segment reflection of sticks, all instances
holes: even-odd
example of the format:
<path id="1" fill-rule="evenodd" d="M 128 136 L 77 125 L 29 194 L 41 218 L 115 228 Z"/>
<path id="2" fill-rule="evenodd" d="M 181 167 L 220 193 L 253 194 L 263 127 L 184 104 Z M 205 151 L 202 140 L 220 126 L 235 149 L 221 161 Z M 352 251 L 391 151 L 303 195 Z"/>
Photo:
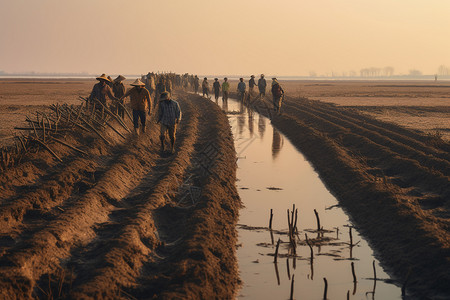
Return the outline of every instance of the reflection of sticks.
<path id="1" fill-rule="evenodd" d="M 351 262 L 351 267 L 353 279 L 354 284 L 356 282 L 357 282 L 356 274 L 355 273 L 354 262 Z"/>
<path id="2" fill-rule="evenodd" d="M 317 231 L 320 231 L 321 229 L 320 223 L 320 219 L 317 211 L 315 210 L 317 209 L 314 209 L 315 217 L 316 215 L 317 227 Z"/>
<path id="3" fill-rule="evenodd" d="M 290 274 L 290 270 L 289 261 L 289 257 L 287 257 L 286 259 L 287 273 L 289 281 L 291 277 Z"/>
<path id="4" fill-rule="evenodd" d="M 276 276 L 277 278 L 277 282 L 279 286 L 280 284 L 280 278 L 278 269 L 278 265 L 276 263 L 274 264 Z"/>
<path id="5" fill-rule="evenodd" d="M 270 216 L 269 225 L 269 229 L 272 229 L 272 225 L 273 215 L 273 209 L 270 209 Z"/>
<path id="6" fill-rule="evenodd" d="M 323 299 L 326 300 L 327 298 L 327 293 L 328 285 L 327 280 L 324 276 L 323 281 L 324 279 L 324 292 Z"/>
<path id="7" fill-rule="evenodd" d="M 310 249 L 310 255 L 311 261 L 312 261 L 314 257 L 313 253 L 313 249 L 312 246 L 309 241 L 307 234 L 305 232 L 305 238 L 306 242 Z"/>
<path id="8" fill-rule="evenodd" d="M 377 278 L 376 277 L 375 261 L 374 259 L 373 264 L 374 277 L 373 280 L 374 278 L 374 283 L 373 288 L 371 292 L 366 292 L 366 298 L 367 296 L 367 295 L 372 294 L 372 299 L 374 299 L 376 287 Z"/>
<path id="9" fill-rule="evenodd" d="M 351 262 L 351 266 L 353 278 L 354 287 L 353 291 L 353 295 L 357 294 L 356 293 L 357 286 L 357 282 L 354 266 L 354 262 Z"/>
<path id="10" fill-rule="evenodd" d="M 375 282 L 377 280 L 376 271 L 375 264 L 375 260 L 373 260 L 373 264 L 374 278 Z"/>
<path id="11" fill-rule="evenodd" d="M 293 273 L 291 283 L 290 299 L 291 300 L 293 300 L 294 286 L 294 279 L 295 275 Z"/>
<path id="12" fill-rule="evenodd" d="M 275 251 L 274 258 L 274 262 L 276 265 L 277 261 L 279 247 L 281 240 L 282 239 L 278 239 Z"/>
<path id="13" fill-rule="evenodd" d="M 347 300 L 351 299 L 350 298 L 350 292 L 348 289 L 347 294 Z"/>

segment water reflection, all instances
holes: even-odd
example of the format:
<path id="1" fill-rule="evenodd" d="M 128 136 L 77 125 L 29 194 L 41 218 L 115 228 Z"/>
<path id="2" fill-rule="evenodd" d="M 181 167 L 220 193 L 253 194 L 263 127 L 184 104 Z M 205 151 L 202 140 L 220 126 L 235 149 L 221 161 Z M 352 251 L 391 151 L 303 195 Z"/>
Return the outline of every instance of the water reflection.
<path id="1" fill-rule="evenodd" d="M 250 138 L 251 136 L 252 138 L 254 133 L 253 110 L 249 108 L 247 109 L 248 115 L 248 129 L 250 134 Z"/>
<path id="2" fill-rule="evenodd" d="M 227 111 L 235 140 L 235 147 L 239 157 L 245 151 L 245 159 L 239 159 L 237 172 L 239 193 L 245 207 L 240 213 L 239 223 L 250 226 L 246 229 L 238 229 L 241 246 L 237 251 L 243 287 L 238 298 L 247 299 L 285 299 L 291 283 L 284 276 L 296 279 L 297 288 L 293 293 L 295 299 L 319 299 L 323 290 L 322 278 L 326 277 L 330 285 L 329 298 L 344 299 L 348 290 L 351 295 L 355 290 L 354 299 L 370 299 L 373 294 L 375 285 L 373 280 L 362 280 L 372 277 L 371 263 L 373 259 L 372 251 L 364 240 L 356 247 L 348 247 L 346 231 L 344 241 L 338 240 L 345 235 L 337 229 L 349 225 L 348 217 L 337 205 L 336 199 L 328 192 L 317 175 L 305 159 L 281 133 L 274 129 L 269 121 L 257 113 L 258 109 L 265 111 L 262 103 L 257 109 L 254 102 L 248 107 L 230 98 L 227 103 L 222 103 L 223 110 Z M 280 258 L 290 258 L 285 262 L 272 265 L 275 240 L 286 237 L 286 208 L 294 204 L 299 205 L 299 211 L 305 212 L 300 219 L 299 231 L 303 233 L 311 232 L 316 240 L 311 245 L 311 250 L 305 243 L 297 245 L 297 260 L 286 246 L 281 249 Z M 378 299 L 400 299 L 400 289 L 380 279 L 376 286 Z M 324 228 L 333 228 L 337 230 L 319 232 L 309 228 L 315 228 L 316 221 L 312 212 L 315 208 L 323 215 Z M 358 273 L 358 286 L 356 290 L 350 269 L 349 261 L 355 261 Z M 272 208 L 274 213 L 272 230 L 266 227 L 268 223 L 267 214 Z M 380 278 L 390 277 L 380 269 Z M 360 239 L 359 233 L 355 232 L 354 239 Z M 253 226 L 266 229 L 249 229 Z M 311 255 L 313 248 L 318 252 Z M 273 135 L 269 136 L 272 129 Z"/>
<path id="3" fill-rule="evenodd" d="M 273 130 L 272 149 L 272 156 L 274 160 L 276 159 L 279 154 L 284 143 L 284 141 L 282 137 L 278 131 L 274 127 Z"/>
<path id="4" fill-rule="evenodd" d="M 259 115 L 258 122 L 258 131 L 261 139 L 263 139 L 265 130 L 266 130 L 266 124 L 265 122 L 266 118 Z"/>
<path id="5" fill-rule="evenodd" d="M 228 112 L 228 100 L 223 100 L 222 103 L 222 107 L 223 111 Z"/>

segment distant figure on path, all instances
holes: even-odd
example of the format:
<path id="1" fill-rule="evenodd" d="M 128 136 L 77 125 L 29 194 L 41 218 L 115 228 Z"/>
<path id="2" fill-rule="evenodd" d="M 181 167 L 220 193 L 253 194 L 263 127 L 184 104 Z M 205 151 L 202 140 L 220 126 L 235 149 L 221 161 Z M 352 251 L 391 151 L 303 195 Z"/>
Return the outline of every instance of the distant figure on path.
<path id="1" fill-rule="evenodd" d="M 133 111 L 133 117 L 134 131 L 138 136 L 139 118 L 141 122 L 141 132 L 145 134 L 146 118 L 146 112 L 148 109 L 148 115 L 151 116 L 152 104 L 152 100 L 149 91 L 145 88 L 145 84 L 139 79 L 136 79 L 131 85 L 134 87 L 127 91 L 123 97 L 120 100 L 129 96 L 130 98 L 130 104 Z"/>
<path id="2" fill-rule="evenodd" d="M 209 97 L 209 84 L 206 77 L 205 77 L 202 83 L 202 88 L 203 96 L 204 98 L 206 94 L 206 97 Z"/>
<path id="3" fill-rule="evenodd" d="M 238 100 L 242 102 L 244 102 L 246 89 L 246 85 L 243 80 L 241 77 L 237 87 L 238 96 Z"/>
<path id="4" fill-rule="evenodd" d="M 223 102 L 226 102 L 228 99 L 230 86 L 228 80 L 226 76 L 222 85 L 222 98 Z"/>
<path id="5" fill-rule="evenodd" d="M 266 81 L 264 77 L 264 74 L 261 74 L 261 76 L 259 80 L 258 81 L 258 85 L 259 93 L 260 98 L 261 98 L 265 97 L 266 89 L 266 85 L 267 87 Z"/>
<path id="6" fill-rule="evenodd" d="M 249 81 L 249 92 L 250 96 L 253 96 L 253 90 L 256 85 L 255 78 L 255 76 L 253 75 L 251 75 L 251 79 Z"/>
<path id="7" fill-rule="evenodd" d="M 94 98 L 95 99 L 99 100 L 102 104 L 106 106 L 106 94 L 110 99 L 115 100 L 119 100 L 113 94 L 111 87 L 109 86 L 110 82 L 110 80 L 105 76 L 107 75 L 103 74 L 102 75 L 96 78 L 99 82 L 95 84 L 89 97 L 89 100 L 94 101 L 95 104 Z"/>
<path id="8" fill-rule="evenodd" d="M 114 78 L 112 89 L 115 97 L 119 99 L 121 99 L 124 95 L 126 91 L 126 89 L 122 81 L 126 79 L 124 76 L 120 75 L 115 79 Z M 123 119 L 125 114 L 124 109 L 122 105 L 124 104 L 123 100 L 120 100 L 114 105 L 116 113 Z"/>
<path id="9" fill-rule="evenodd" d="M 199 85 L 200 85 L 199 83 L 199 79 L 197 75 L 195 75 L 193 84 L 194 86 L 194 91 L 196 95 L 198 93 Z"/>
<path id="10" fill-rule="evenodd" d="M 215 80 L 213 84 L 213 87 L 215 98 L 216 103 L 218 103 L 219 95 L 221 87 L 220 82 L 219 83 L 218 78 L 213 79 Z"/>
<path id="11" fill-rule="evenodd" d="M 160 123 L 160 134 L 161 148 L 161 152 L 164 152 L 164 145 L 166 133 L 168 133 L 171 143 L 171 153 L 174 153 L 175 137 L 176 133 L 177 125 L 180 121 L 182 115 L 181 110 L 177 101 L 171 99 L 169 92 L 165 92 L 160 95 L 161 102 L 160 100 L 159 106 L 157 123 Z"/>
<path id="12" fill-rule="evenodd" d="M 273 100 L 274 110 L 278 113 L 282 112 L 281 111 L 281 107 L 284 96 L 284 91 L 279 83 L 276 78 L 272 78 L 272 87 L 271 92 L 272 90 Z"/>

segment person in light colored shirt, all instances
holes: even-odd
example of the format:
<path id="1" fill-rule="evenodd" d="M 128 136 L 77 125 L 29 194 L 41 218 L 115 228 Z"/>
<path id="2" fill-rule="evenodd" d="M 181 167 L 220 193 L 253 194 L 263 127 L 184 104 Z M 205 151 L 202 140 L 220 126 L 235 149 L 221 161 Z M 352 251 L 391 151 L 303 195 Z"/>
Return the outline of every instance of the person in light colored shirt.
<path id="1" fill-rule="evenodd" d="M 223 102 L 227 101 L 228 99 L 229 91 L 230 87 L 227 77 L 226 78 L 225 76 L 224 81 L 222 85 L 222 98 Z"/>
<path id="2" fill-rule="evenodd" d="M 206 77 L 205 77 L 202 83 L 203 98 L 204 96 L 205 98 L 205 94 L 209 99 L 209 84 Z"/>

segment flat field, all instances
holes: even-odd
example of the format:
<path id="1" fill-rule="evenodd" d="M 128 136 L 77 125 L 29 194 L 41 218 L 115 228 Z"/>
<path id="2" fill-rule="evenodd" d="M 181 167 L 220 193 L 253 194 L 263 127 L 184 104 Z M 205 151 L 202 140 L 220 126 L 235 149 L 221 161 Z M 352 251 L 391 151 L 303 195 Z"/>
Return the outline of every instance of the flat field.
<path id="1" fill-rule="evenodd" d="M 285 81 L 283 85 L 288 95 L 303 97 L 313 100 L 319 100 L 354 109 L 383 121 L 390 122 L 409 128 L 420 130 L 431 135 L 442 136 L 445 140 L 450 141 L 450 82 L 446 81 L 330 81 Z"/>

